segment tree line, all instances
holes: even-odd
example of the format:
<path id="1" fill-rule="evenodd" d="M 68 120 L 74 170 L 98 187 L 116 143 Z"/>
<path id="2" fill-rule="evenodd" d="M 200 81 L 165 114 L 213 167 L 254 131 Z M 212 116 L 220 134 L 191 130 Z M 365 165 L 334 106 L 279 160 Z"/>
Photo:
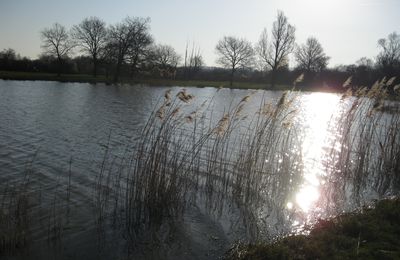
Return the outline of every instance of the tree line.
<path id="1" fill-rule="evenodd" d="M 305 84 L 326 85 L 335 85 L 349 75 L 353 75 L 353 82 L 359 84 L 369 84 L 377 78 L 384 76 L 390 77 L 398 75 L 400 71 L 400 35 L 393 31 L 388 37 L 378 40 L 379 55 L 373 60 L 365 57 L 361 58 L 354 64 L 327 69 L 329 58 L 316 37 L 311 36 L 303 43 L 296 43 L 296 29 L 289 21 L 283 12 L 279 11 L 270 31 L 266 28 L 261 32 L 259 40 L 254 44 L 243 38 L 232 36 L 224 36 L 216 44 L 217 63 L 222 67 L 206 67 L 199 46 L 187 43 L 184 55 L 179 55 L 172 46 L 156 43 L 150 31 L 150 18 L 127 17 L 117 24 L 108 25 L 98 17 L 87 17 L 78 24 L 69 29 L 57 23 L 40 31 L 42 53 L 39 59 L 33 60 L 22 58 L 11 49 L 6 49 L 0 52 L 0 70 L 35 71 L 58 73 L 91 73 L 95 77 L 102 75 L 117 83 L 121 76 L 133 78 L 154 77 L 174 79 L 229 80 L 231 86 L 234 80 L 271 83 L 272 88 L 277 84 L 288 84 L 295 76 L 304 73 Z M 294 56 L 295 64 L 294 69 L 289 69 L 289 55 Z"/>

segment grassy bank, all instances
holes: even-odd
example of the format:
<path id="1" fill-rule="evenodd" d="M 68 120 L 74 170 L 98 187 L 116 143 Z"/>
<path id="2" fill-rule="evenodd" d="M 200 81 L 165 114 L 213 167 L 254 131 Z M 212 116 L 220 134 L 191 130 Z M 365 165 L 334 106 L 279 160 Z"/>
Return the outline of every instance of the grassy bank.
<path id="1" fill-rule="evenodd" d="M 266 83 L 242 82 L 234 82 L 232 87 L 230 86 L 228 81 L 211 81 L 189 80 L 154 79 L 141 79 L 121 78 L 119 83 L 134 84 L 144 84 L 152 86 L 173 86 L 214 87 L 218 88 L 219 87 L 239 89 L 271 89 L 270 85 Z M 71 82 L 94 83 L 101 83 L 112 84 L 112 77 L 107 78 L 104 76 L 93 77 L 92 75 L 82 74 L 62 74 L 61 76 L 57 76 L 57 74 L 47 73 L 24 72 L 4 71 L 0 71 L 0 79 L 17 80 L 39 80 L 48 81 Z M 293 87 L 289 85 L 276 85 L 274 90 L 288 90 Z"/>
<path id="2" fill-rule="evenodd" d="M 362 259 L 400 259 L 400 198 L 383 200 L 377 203 L 374 208 L 364 208 L 359 212 L 348 213 L 326 220 L 319 220 L 311 229 L 309 235 L 292 235 L 279 240 L 273 243 L 264 243 L 253 245 L 241 245 L 232 250 L 227 257 L 227 259 L 330 259 L 349 259 L 353 258 Z"/>

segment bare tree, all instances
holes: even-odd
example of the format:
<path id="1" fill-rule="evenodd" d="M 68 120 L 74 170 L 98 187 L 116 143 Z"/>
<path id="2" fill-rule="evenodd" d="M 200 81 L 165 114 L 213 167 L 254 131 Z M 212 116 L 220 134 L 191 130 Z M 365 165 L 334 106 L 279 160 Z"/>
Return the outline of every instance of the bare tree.
<path id="1" fill-rule="evenodd" d="M 297 62 L 299 68 L 304 70 L 308 72 L 319 72 L 324 69 L 325 69 L 328 63 L 329 57 L 325 54 L 321 44 L 319 42 L 315 37 L 309 37 L 306 42 L 307 43 L 297 46 L 295 53 L 295 58 Z"/>
<path id="2" fill-rule="evenodd" d="M 189 76 L 192 76 L 192 74 L 197 73 L 205 64 L 203 58 L 199 50 L 198 52 L 190 56 L 189 61 Z"/>
<path id="3" fill-rule="evenodd" d="M 107 32 L 105 22 L 100 19 L 96 17 L 90 17 L 84 19 L 79 25 L 75 25 L 72 29 L 72 36 L 75 40 L 77 44 L 81 47 L 81 50 L 91 56 L 93 63 L 93 74 L 95 78 L 97 75 L 98 60 L 105 46 L 107 38 Z"/>
<path id="4" fill-rule="evenodd" d="M 292 51 L 294 46 L 295 40 L 295 27 L 288 23 L 288 19 L 287 18 L 282 11 L 278 11 L 277 18 L 273 24 L 272 31 L 272 38 L 269 42 L 268 37 L 267 29 L 265 28 L 262 33 L 256 47 L 257 52 L 264 66 L 270 69 L 272 73 L 271 78 L 271 86 L 274 87 L 275 85 L 276 73 L 278 69 L 287 65 L 288 61 L 288 56 Z"/>
<path id="5" fill-rule="evenodd" d="M 356 65 L 360 67 L 365 67 L 367 69 L 371 70 L 373 67 L 374 66 L 374 62 L 369 58 L 365 57 L 362 57 L 356 61 Z"/>
<path id="6" fill-rule="evenodd" d="M 396 69 L 400 69 L 400 35 L 395 32 L 389 34 L 387 39 L 379 39 L 378 44 L 381 50 L 377 57 L 377 62 L 378 66 L 380 66 L 384 73 L 393 74 Z"/>
<path id="7" fill-rule="evenodd" d="M 369 58 L 365 57 L 361 57 L 361 58 L 357 60 L 353 66 L 349 65 L 347 70 L 349 71 L 351 75 L 354 75 L 353 80 L 359 85 L 363 85 L 372 84 L 376 79 L 377 75 L 374 70 L 375 65 L 373 61 Z M 349 69 L 353 69 L 352 71 Z"/>
<path id="8" fill-rule="evenodd" d="M 115 47 L 111 42 L 107 41 L 103 51 L 101 52 L 101 56 L 99 57 L 101 61 L 105 66 L 105 70 L 106 78 L 108 79 L 112 71 L 113 65 L 117 64 L 117 61 L 118 51 Z"/>
<path id="9" fill-rule="evenodd" d="M 132 78 L 138 70 L 145 64 L 148 58 L 150 51 L 150 47 L 154 40 L 148 32 L 147 33 L 148 27 L 143 25 L 138 28 L 137 32 L 133 38 L 132 44 L 128 50 L 128 60 L 130 67 L 130 74 Z"/>
<path id="10" fill-rule="evenodd" d="M 3 49 L 3 51 L 0 51 L 0 70 L 17 70 L 20 68 L 16 65 L 18 64 L 17 61 L 20 61 L 27 58 L 21 58 L 21 56 L 20 55 L 16 53 L 14 49 L 9 48 L 7 49 Z"/>
<path id="11" fill-rule="evenodd" d="M 55 22 L 51 28 L 46 28 L 41 31 L 41 37 L 43 43 L 41 47 L 47 55 L 54 57 L 57 59 L 59 67 L 58 70 L 58 75 L 60 77 L 62 64 L 64 60 L 72 50 L 74 46 L 65 27 Z"/>
<path id="12" fill-rule="evenodd" d="M 134 45 L 136 39 L 142 36 L 142 34 L 149 34 L 149 28 L 150 18 L 127 17 L 120 23 L 116 25 L 110 27 L 108 35 L 108 45 L 113 51 L 109 53 L 114 53 L 116 56 L 116 67 L 114 77 L 114 82 L 117 82 L 119 77 L 120 71 L 122 65 L 125 61 L 129 53 L 129 51 Z"/>
<path id="13" fill-rule="evenodd" d="M 231 36 L 225 36 L 220 40 L 216 46 L 216 51 L 218 55 L 217 63 L 231 70 L 230 81 L 230 86 L 232 86 L 235 71 L 240 67 L 250 67 L 253 62 L 254 52 L 252 46 L 250 42 L 244 39 Z"/>
<path id="14" fill-rule="evenodd" d="M 177 66 L 181 59 L 181 55 L 177 54 L 173 47 L 166 45 L 159 44 L 154 46 L 153 47 L 151 51 L 150 60 L 150 61 L 155 69 L 158 70 L 159 74 L 163 77 L 168 77 L 175 78 L 176 70 Z"/>
<path id="15" fill-rule="evenodd" d="M 188 44 L 187 42 L 186 46 L 184 62 L 184 77 L 186 78 L 191 77 L 200 70 L 203 65 L 204 67 L 204 63 L 203 58 L 201 54 L 200 48 L 195 46 L 194 42 L 192 46 L 190 51 L 188 48 Z"/>
<path id="16" fill-rule="evenodd" d="M 7 61 L 16 60 L 20 59 L 20 58 L 19 54 L 16 53 L 14 49 L 9 48 L 7 49 L 2 49 L 4 50 L 0 52 L 0 59 L 3 60 Z"/>

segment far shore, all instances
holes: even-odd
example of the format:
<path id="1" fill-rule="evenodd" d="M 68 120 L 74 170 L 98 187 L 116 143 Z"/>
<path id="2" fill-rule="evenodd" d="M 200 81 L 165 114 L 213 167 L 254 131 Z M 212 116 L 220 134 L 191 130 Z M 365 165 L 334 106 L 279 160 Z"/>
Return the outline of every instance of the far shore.
<path id="1" fill-rule="evenodd" d="M 270 84 L 266 83 L 245 82 L 241 81 L 234 82 L 232 86 L 230 86 L 229 81 L 213 81 L 191 80 L 158 79 L 130 78 L 122 77 L 118 83 L 121 84 L 128 84 L 132 85 L 143 84 L 151 86 L 171 86 L 194 87 L 211 87 L 220 88 L 243 89 L 284 90 L 293 90 L 293 86 L 277 84 L 273 89 Z M 59 76 L 54 73 L 25 72 L 11 71 L 0 71 L 0 79 L 7 80 L 30 80 L 34 81 L 38 80 L 43 81 L 73 82 L 84 83 L 90 83 L 94 84 L 96 83 L 113 84 L 111 76 L 107 78 L 103 74 L 96 77 L 86 74 L 62 74 Z M 294 90 L 309 91 L 330 92 L 337 92 L 334 88 L 313 88 L 299 87 Z"/>

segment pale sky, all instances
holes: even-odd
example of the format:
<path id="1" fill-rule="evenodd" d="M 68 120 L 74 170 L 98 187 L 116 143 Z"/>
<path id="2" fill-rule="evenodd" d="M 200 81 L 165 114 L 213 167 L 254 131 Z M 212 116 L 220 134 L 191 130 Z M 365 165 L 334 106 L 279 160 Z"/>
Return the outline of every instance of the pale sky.
<path id="1" fill-rule="evenodd" d="M 245 38 L 253 43 L 257 41 L 264 27 L 270 31 L 278 9 L 282 10 L 288 18 L 290 23 L 296 27 L 296 43 L 302 43 L 310 36 L 314 36 L 320 41 L 326 52 L 331 58 L 329 66 L 332 67 L 339 64 L 351 64 L 361 57 L 366 56 L 373 59 L 378 53 L 377 40 L 385 37 L 394 30 L 400 33 L 400 0 L 195 0 L 90 0 L 70 0 L 66 1 L 54 0 L 0 0 L 0 50 L 7 48 L 12 48 L 22 55 L 35 58 L 41 53 L 40 31 L 44 28 L 50 27 L 55 21 L 69 28 L 89 16 L 96 16 L 104 20 L 109 25 L 120 21 L 127 16 L 151 17 L 151 33 L 157 42 L 173 46 L 179 54 L 184 54 L 186 42 L 195 42 L 201 49 L 206 65 L 213 66 L 216 59 L 215 46 L 219 39 L 226 35 L 231 35 Z"/>

